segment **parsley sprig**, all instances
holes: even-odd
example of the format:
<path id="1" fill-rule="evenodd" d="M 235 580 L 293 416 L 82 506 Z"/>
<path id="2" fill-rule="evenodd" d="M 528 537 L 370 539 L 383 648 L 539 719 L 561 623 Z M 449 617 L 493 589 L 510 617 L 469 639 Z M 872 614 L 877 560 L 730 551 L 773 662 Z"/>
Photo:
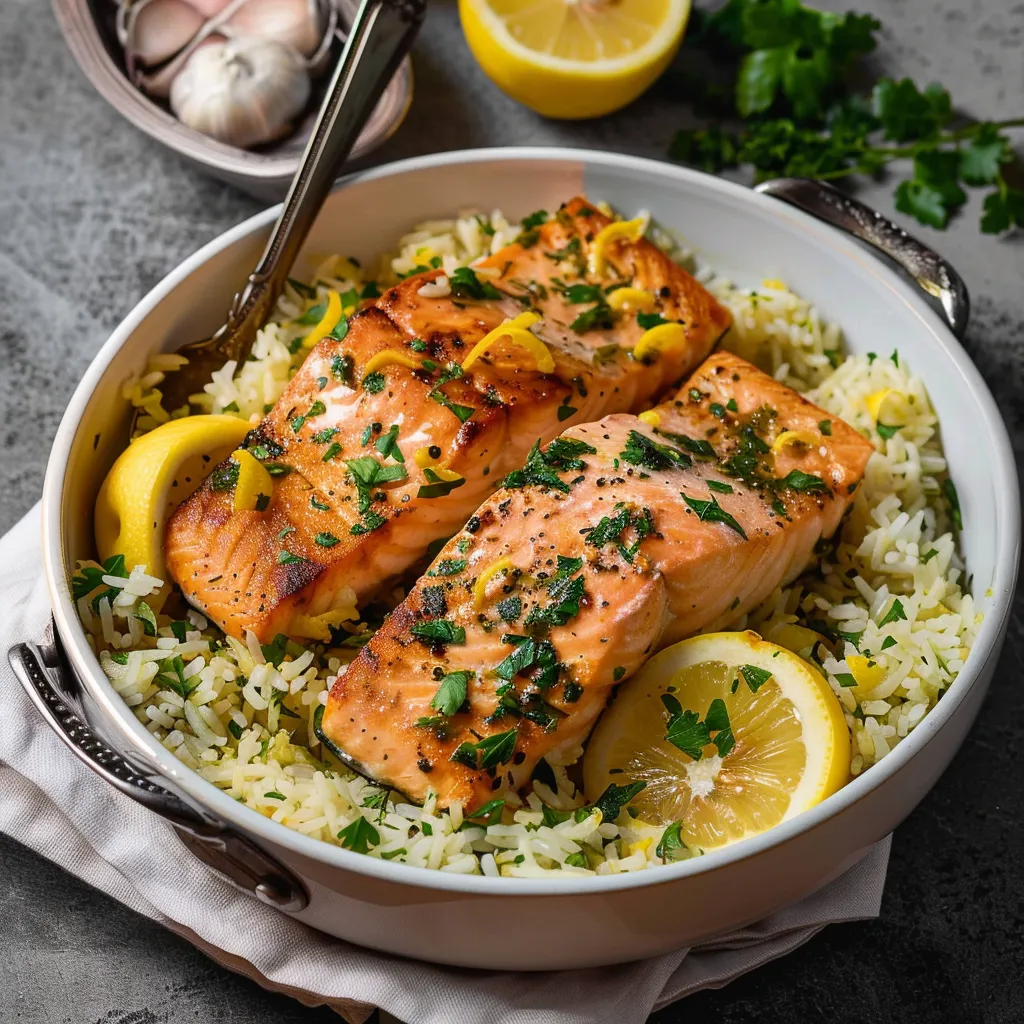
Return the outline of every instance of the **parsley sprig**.
<path id="1" fill-rule="evenodd" d="M 968 122 L 956 115 L 949 92 L 935 82 L 922 88 L 909 79 L 880 78 L 864 93 L 849 88 L 850 74 L 874 48 L 880 23 L 868 15 L 823 13 L 796 0 L 728 0 L 724 7 L 705 17 L 693 40 L 728 66 L 732 81 L 725 87 L 689 80 L 687 84 L 702 113 L 714 116 L 714 124 L 677 133 L 669 150 L 671 158 L 715 173 L 727 167 L 752 165 L 757 181 L 778 176 L 808 177 L 829 181 L 860 175 L 877 176 L 897 160 L 911 160 L 910 173 L 895 186 L 896 209 L 941 230 L 967 200 L 965 187 L 990 187 L 983 201 L 981 231 L 993 234 L 1024 226 L 1024 190 L 1011 185 L 1003 171 L 1015 159 L 1007 129 L 1024 127 L 1024 118 Z M 744 119 L 738 131 L 723 130 L 717 123 L 723 116 Z"/>

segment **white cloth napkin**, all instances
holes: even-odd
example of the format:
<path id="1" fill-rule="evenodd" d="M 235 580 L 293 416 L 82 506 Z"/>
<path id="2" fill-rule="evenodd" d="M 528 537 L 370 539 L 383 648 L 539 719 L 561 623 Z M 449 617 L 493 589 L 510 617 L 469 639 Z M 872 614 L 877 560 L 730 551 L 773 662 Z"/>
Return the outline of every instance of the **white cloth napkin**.
<path id="1" fill-rule="evenodd" d="M 39 543 L 39 512 L 37 507 L 0 540 L 0 586 L 5 612 L 0 619 L 0 788 L 0 829 L 83 880 L 188 939 L 222 965 L 310 1005 L 327 1003 L 352 1024 L 363 1024 L 376 1005 L 410 1024 L 551 1024 L 642 1024 L 650 1012 L 700 989 L 721 987 L 736 977 L 801 945 L 827 924 L 877 917 L 888 863 L 888 838 L 841 878 L 801 902 L 726 938 L 641 962 L 604 969 L 529 975 L 476 971 L 439 967 L 373 952 L 321 934 L 237 891 L 214 871 L 184 851 L 168 823 L 100 781 L 67 750 L 41 720 L 11 671 L 5 652 L 15 641 L 41 639 L 50 616 Z"/>

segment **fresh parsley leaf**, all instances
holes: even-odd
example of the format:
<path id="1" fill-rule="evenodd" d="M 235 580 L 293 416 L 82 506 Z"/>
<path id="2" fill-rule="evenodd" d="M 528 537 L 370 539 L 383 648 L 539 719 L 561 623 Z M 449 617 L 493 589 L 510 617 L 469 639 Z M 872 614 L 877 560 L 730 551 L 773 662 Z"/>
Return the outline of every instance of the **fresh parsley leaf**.
<path id="1" fill-rule="evenodd" d="M 790 471 L 780 482 L 781 486 L 798 492 L 823 492 L 828 491 L 828 487 L 820 477 L 795 469 Z"/>
<path id="2" fill-rule="evenodd" d="M 485 769 L 506 763 L 513 758 L 518 735 L 518 728 L 513 728 L 505 732 L 490 735 L 476 743 L 468 742 L 461 743 L 452 754 L 450 759 L 473 769 Z"/>
<path id="3" fill-rule="evenodd" d="M 682 822 L 675 821 L 666 827 L 656 847 L 656 855 L 666 863 L 681 859 L 686 856 L 688 851 L 681 837 Z"/>
<path id="4" fill-rule="evenodd" d="M 541 450 L 539 441 L 535 442 L 522 469 L 510 472 L 502 482 L 504 487 L 515 489 L 530 486 L 553 489 L 565 493 L 570 493 L 571 485 L 560 478 L 559 473 L 570 470 L 582 470 L 587 466 L 578 456 L 585 454 L 596 454 L 596 448 L 585 442 L 570 438 L 559 437 L 550 442 L 545 450 Z"/>
<path id="5" fill-rule="evenodd" d="M 577 315 L 570 325 L 570 329 L 576 333 L 583 333 L 593 330 L 608 330 L 614 326 L 614 314 L 610 306 L 603 301 Z"/>
<path id="6" fill-rule="evenodd" d="M 877 625 L 881 627 L 893 622 L 901 620 L 906 620 L 907 618 L 903 605 L 899 598 L 895 598 L 889 609 Z"/>
<path id="7" fill-rule="evenodd" d="M 361 385 L 364 390 L 371 394 L 377 394 L 381 392 L 387 384 L 384 375 L 378 371 L 372 371 L 362 378 Z"/>
<path id="8" fill-rule="evenodd" d="M 684 501 L 691 510 L 697 514 L 699 520 L 709 522 L 715 522 L 724 524 L 740 535 L 743 539 L 747 539 L 744 529 L 734 517 L 723 509 L 715 498 L 706 501 L 688 496 L 684 492 L 680 492 Z"/>
<path id="9" fill-rule="evenodd" d="M 671 322 L 656 312 L 637 312 L 636 319 L 639 327 L 645 331 L 659 325 Z"/>
<path id="10" fill-rule="evenodd" d="M 339 538 L 327 531 L 318 533 L 315 537 L 315 543 L 320 546 L 328 548 L 332 547 L 339 543 Z"/>
<path id="11" fill-rule="evenodd" d="M 472 822 L 485 827 L 500 822 L 505 803 L 504 798 L 496 798 L 482 805 L 472 812 L 464 814 L 464 822 Z"/>
<path id="12" fill-rule="evenodd" d="M 457 575 L 464 571 L 467 565 L 466 559 L 455 559 L 447 558 L 439 561 L 436 566 L 427 572 L 427 576 L 442 577 L 448 577 Z"/>
<path id="13" fill-rule="evenodd" d="M 443 716 L 450 716 L 457 713 L 467 698 L 469 680 L 475 676 L 473 672 L 466 670 L 461 670 L 446 674 L 441 680 L 439 687 L 429 705 Z"/>
<path id="14" fill-rule="evenodd" d="M 341 841 L 343 848 L 352 850 L 358 853 L 367 854 L 371 846 L 378 846 L 380 842 L 380 834 L 376 827 L 361 815 L 347 826 L 338 832 L 337 837 Z"/>
<path id="15" fill-rule="evenodd" d="M 617 820 L 622 809 L 646 788 L 647 783 L 643 781 L 635 781 L 623 786 L 610 784 L 596 801 L 593 806 L 601 812 L 603 822 L 613 822 Z"/>
<path id="16" fill-rule="evenodd" d="M 710 491 L 721 493 L 734 493 L 734 489 L 730 484 L 712 479 L 708 479 L 705 481 Z"/>
<path id="17" fill-rule="evenodd" d="M 890 635 L 887 635 L 883 640 L 881 644 L 881 650 L 884 651 L 892 647 L 897 645 L 897 641 Z"/>
<path id="18" fill-rule="evenodd" d="M 156 616 L 153 610 L 146 601 L 140 600 L 136 605 L 133 612 L 134 618 L 141 622 L 143 626 L 144 634 L 148 636 L 156 636 L 158 627 Z"/>
<path id="19" fill-rule="evenodd" d="M 501 299 L 501 293 L 489 282 L 480 278 L 471 268 L 463 266 L 455 269 L 449 276 L 451 294 L 458 298 L 478 300 L 485 299 Z"/>
<path id="20" fill-rule="evenodd" d="M 740 673 L 743 677 L 752 693 L 756 693 L 758 689 L 772 678 L 772 672 L 753 665 L 746 664 L 740 667 Z"/>
<path id="21" fill-rule="evenodd" d="M 877 430 L 881 438 L 888 440 L 892 438 L 899 430 L 903 429 L 903 425 L 891 425 L 885 424 L 879 421 L 877 424 Z"/>
<path id="22" fill-rule="evenodd" d="M 618 455 L 622 461 L 651 470 L 661 470 L 675 468 L 687 468 L 692 465 L 692 459 L 683 451 L 668 445 L 659 444 L 647 435 L 635 430 L 630 430 L 625 448 Z"/>
<path id="23" fill-rule="evenodd" d="M 397 443 L 399 432 L 399 425 L 393 424 L 386 433 L 377 438 L 375 445 L 377 451 L 381 453 L 382 457 L 386 458 L 390 457 L 399 463 L 404 464 L 405 460 L 403 455 Z"/>
<path id="24" fill-rule="evenodd" d="M 710 735 L 706 723 L 701 721 L 700 716 L 692 710 L 683 710 L 677 698 L 668 693 L 663 693 L 660 698 L 670 716 L 667 724 L 666 739 L 694 760 L 701 760 L 703 753 L 703 748 L 710 743 Z"/>
<path id="25" fill-rule="evenodd" d="M 952 479 L 947 477 L 943 482 L 942 486 L 942 490 L 949 506 L 950 514 L 954 524 L 957 530 L 963 530 L 963 523 L 961 507 L 957 491 Z"/>
<path id="26" fill-rule="evenodd" d="M 465 628 L 447 619 L 434 619 L 415 623 L 410 630 L 412 636 L 430 645 L 442 644 L 463 645 L 466 640 Z"/>

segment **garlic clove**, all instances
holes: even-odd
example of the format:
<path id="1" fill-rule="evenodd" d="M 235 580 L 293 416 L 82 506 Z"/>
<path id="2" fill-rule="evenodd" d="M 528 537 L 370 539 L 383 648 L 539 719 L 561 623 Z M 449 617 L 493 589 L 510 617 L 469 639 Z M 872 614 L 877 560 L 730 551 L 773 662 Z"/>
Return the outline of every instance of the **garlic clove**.
<path id="1" fill-rule="evenodd" d="M 144 0 L 132 7 L 127 26 L 126 48 L 138 63 L 144 66 L 152 66 L 167 60 L 187 45 L 206 22 L 202 14 L 183 0 Z"/>
<path id="2" fill-rule="evenodd" d="M 293 119 L 302 113 L 309 99 L 311 86 L 302 58 L 291 48 L 279 42 L 249 37 L 237 37 L 196 49 L 170 86 L 170 105 L 176 116 L 186 125 L 225 144 L 248 148 L 277 139 L 291 131 Z"/>
<path id="3" fill-rule="evenodd" d="M 195 41 L 179 54 L 168 64 L 151 74 L 139 77 L 137 83 L 147 94 L 163 99 L 168 99 L 173 82 L 193 54 L 201 49 L 210 45 L 221 44 L 226 41 L 226 36 L 214 33 L 200 40 Z"/>
<path id="4" fill-rule="evenodd" d="M 277 41 L 290 46 L 304 56 L 309 56 L 317 50 L 323 37 L 324 29 L 317 0 L 248 0 L 230 17 L 225 26 L 229 33 Z"/>

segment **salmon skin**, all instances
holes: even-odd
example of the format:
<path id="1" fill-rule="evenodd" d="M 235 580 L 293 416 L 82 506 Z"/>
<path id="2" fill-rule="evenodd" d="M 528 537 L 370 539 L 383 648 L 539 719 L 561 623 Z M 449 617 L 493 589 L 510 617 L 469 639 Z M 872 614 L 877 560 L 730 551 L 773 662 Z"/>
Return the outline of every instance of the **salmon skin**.
<path id="1" fill-rule="evenodd" d="M 316 345 L 273 409 L 243 445 L 277 475 L 269 504 L 260 510 L 234 510 L 230 460 L 215 469 L 204 485 L 171 516 L 165 533 L 165 562 L 187 599 L 232 636 L 251 630 L 264 642 L 279 633 L 328 641 L 332 629 L 391 580 L 421 559 L 432 542 L 451 536 L 509 472 L 522 464 L 532 443 L 552 439 L 568 424 L 595 420 L 609 412 L 643 408 L 697 366 L 729 326 L 729 314 L 695 279 L 645 239 L 608 238 L 609 219 L 580 197 L 472 270 L 463 268 L 446 279 L 439 269 L 407 277 Z M 465 370 L 461 364 L 491 331 L 525 312 L 539 315 L 525 346 L 504 334 Z M 631 355 L 653 319 L 675 324 L 675 344 Z M 633 288 L 646 313 L 614 308 L 607 288 Z M 546 347 L 554 366 L 544 373 L 536 366 Z"/>
<path id="2" fill-rule="evenodd" d="M 617 683 L 628 678 L 658 649 L 703 629 L 719 629 L 751 609 L 806 568 L 818 540 L 836 531 L 863 473 L 873 446 L 849 426 L 734 355 L 722 352 L 707 360 L 674 399 L 639 417 L 621 413 L 570 429 L 531 456 L 469 520 L 331 689 L 321 725 L 323 735 L 366 774 L 420 802 L 433 789 L 442 807 L 459 800 L 467 807 L 523 789 L 542 757 L 564 757 L 585 741 Z"/>

